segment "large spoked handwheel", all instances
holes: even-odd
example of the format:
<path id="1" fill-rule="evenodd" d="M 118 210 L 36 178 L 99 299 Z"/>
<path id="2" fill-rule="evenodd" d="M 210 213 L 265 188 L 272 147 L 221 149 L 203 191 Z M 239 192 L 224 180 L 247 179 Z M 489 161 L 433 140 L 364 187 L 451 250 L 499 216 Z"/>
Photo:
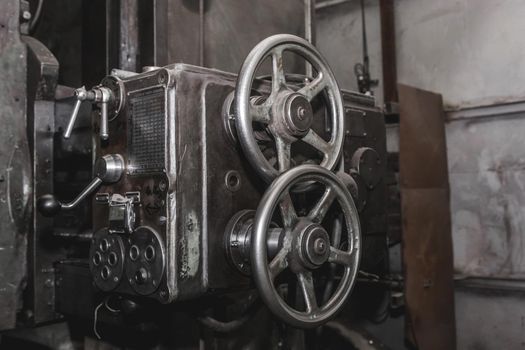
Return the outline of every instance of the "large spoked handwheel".
<path id="1" fill-rule="evenodd" d="M 313 45 L 299 37 L 286 34 L 272 36 L 262 41 L 249 53 L 240 70 L 235 93 L 235 119 L 237 134 L 242 148 L 251 164 L 268 184 L 281 173 L 291 168 L 291 144 L 300 139 L 314 148 L 322 154 L 321 166 L 330 170 L 334 169 L 341 153 L 344 139 L 344 114 L 342 97 L 335 78 L 326 61 Z M 287 85 L 283 66 L 283 54 L 286 50 L 295 53 L 310 63 L 317 73 L 314 79 L 296 92 Z M 328 142 L 311 128 L 314 116 L 310 101 L 324 91 L 328 101 L 328 111 L 331 124 L 331 134 Z M 267 57 L 272 57 L 271 94 L 265 99 L 250 97 L 252 85 L 258 68 Z M 257 143 L 253 128 L 253 122 L 263 123 L 273 136 L 277 157 L 278 169 L 275 168 L 263 154 Z"/>
<path id="2" fill-rule="evenodd" d="M 302 165 L 293 168 L 279 176 L 266 191 L 256 212 L 252 234 L 251 253 L 252 274 L 262 299 L 274 314 L 286 322 L 294 326 L 304 328 L 319 326 L 334 317 L 342 308 L 354 285 L 360 259 L 360 227 L 358 213 L 350 194 L 344 185 L 335 174 L 317 165 Z M 344 272 L 336 290 L 324 305 L 319 305 L 316 295 L 313 272 L 326 263 L 342 265 Z M 291 187 L 305 181 L 321 183 L 326 188 L 320 199 L 306 216 L 299 217 L 294 208 L 290 194 Z M 278 291 L 275 284 L 276 277 L 286 269 L 290 269 L 296 275 L 305 303 L 305 310 L 298 310 L 287 304 Z M 332 246 L 330 237 L 321 224 L 329 208 L 337 200 L 343 214 L 347 235 L 346 249 Z M 267 247 L 268 234 L 274 212 L 279 205 L 283 222 L 284 235 L 280 249 L 269 262 Z"/>

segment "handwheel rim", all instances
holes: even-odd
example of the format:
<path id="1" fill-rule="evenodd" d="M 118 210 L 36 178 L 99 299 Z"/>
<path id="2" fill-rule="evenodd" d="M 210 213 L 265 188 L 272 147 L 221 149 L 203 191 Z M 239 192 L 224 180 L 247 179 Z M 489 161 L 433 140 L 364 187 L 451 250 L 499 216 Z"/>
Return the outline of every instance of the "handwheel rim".
<path id="1" fill-rule="evenodd" d="M 251 256 L 254 280 L 262 299 L 275 315 L 287 323 L 300 328 L 309 328 L 318 326 L 333 318 L 341 310 L 353 288 L 359 265 L 361 248 L 361 236 L 358 215 L 350 195 L 342 182 L 331 172 L 319 166 L 313 165 L 303 165 L 291 169 L 277 178 L 265 193 L 257 210 L 254 223 Z M 266 238 L 266 233 L 274 212 L 281 201 L 283 196 L 294 183 L 310 180 L 320 182 L 324 184 L 328 182 L 336 188 L 336 197 L 339 201 L 344 214 L 347 227 L 349 245 L 348 250 L 353 255 L 352 266 L 346 266 L 341 280 L 336 290 L 325 304 L 312 312 L 298 311 L 287 304 L 279 294 L 273 282 L 273 278 L 270 274 L 270 264 L 267 257 Z"/>
<path id="2" fill-rule="evenodd" d="M 344 136 L 344 111 L 342 97 L 335 77 L 325 60 L 313 45 L 299 37 L 286 34 L 278 34 L 270 37 L 260 42 L 249 54 L 243 64 L 239 73 L 235 94 L 235 121 L 238 137 L 242 148 L 252 166 L 268 184 L 282 172 L 287 170 L 291 167 L 289 158 L 287 166 L 285 157 L 283 156 L 283 167 L 281 167 L 281 160 L 278 158 L 279 170 L 274 167 L 263 154 L 253 134 L 253 118 L 250 110 L 252 106 L 250 100 L 251 87 L 255 78 L 255 74 L 260 65 L 269 55 L 273 55 L 278 48 L 281 52 L 281 64 L 282 62 L 282 52 L 287 51 L 294 52 L 310 63 L 320 73 L 309 85 L 314 85 L 315 80 L 320 77 L 326 86 L 319 91 L 325 91 L 329 102 L 329 111 L 332 127 L 330 141 L 325 141 L 311 129 L 309 133 L 303 137 L 304 141 L 324 154 L 320 165 L 332 171 L 336 165 L 342 151 Z M 287 144 L 282 140 L 275 138 L 277 152 L 281 149 L 291 155 L 291 143 Z M 274 80 L 272 77 L 272 91 L 274 88 Z M 308 89 L 302 91 L 308 96 Z"/>

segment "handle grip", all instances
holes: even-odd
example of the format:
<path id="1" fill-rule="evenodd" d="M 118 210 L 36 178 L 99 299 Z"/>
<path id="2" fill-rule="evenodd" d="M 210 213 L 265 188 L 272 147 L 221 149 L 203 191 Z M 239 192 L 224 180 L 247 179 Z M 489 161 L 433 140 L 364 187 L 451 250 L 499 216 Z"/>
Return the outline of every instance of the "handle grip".
<path id="1" fill-rule="evenodd" d="M 102 140 L 106 140 L 109 138 L 108 125 L 108 102 L 103 101 L 101 104 L 101 113 L 100 132 L 100 136 Z"/>
<path id="2" fill-rule="evenodd" d="M 102 181 L 99 177 L 95 177 L 85 189 L 71 202 L 63 203 L 57 199 L 54 195 L 50 194 L 46 194 L 37 199 L 37 208 L 42 215 L 49 217 L 57 215 L 62 209 L 70 210 L 76 207 L 80 202 L 94 191 L 102 182 Z"/>
<path id="3" fill-rule="evenodd" d="M 63 136 L 66 140 L 70 138 L 79 113 L 80 107 L 83 101 L 89 101 L 93 103 L 100 103 L 101 111 L 100 136 L 102 140 L 107 140 L 109 137 L 108 125 L 109 117 L 109 103 L 113 101 L 113 94 L 111 90 L 103 86 L 99 86 L 87 91 L 84 86 L 75 90 L 76 102 L 65 132 Z"/>
<path id="4" fill-rule="evenodd" d="M 79 203 L 93 192 L 103 183 L 113 183 L 119 181 L 122 175 L 124 168 L 124 159 L 119 154 L 107 154 L 98 159 L 95 165 L 96 176 L 82 191 L 75 199 L 67 203 L 63 203 L 57 199 L 54 195 L 48 194 L 41 196 L 37 201 L 37 209 L 45 216 L 53 216 L 59 213 L 63 209 L 69 210 L 75 208 Z"/>
<path id="5" fill-rule="evenodd" d="M 77 118 L 80 107 L 83 101 L 79 99 L 77 99 L 69 122 L 66 130 L 63 136 L 65 139 L 69 139 L 70 137 Z"/>

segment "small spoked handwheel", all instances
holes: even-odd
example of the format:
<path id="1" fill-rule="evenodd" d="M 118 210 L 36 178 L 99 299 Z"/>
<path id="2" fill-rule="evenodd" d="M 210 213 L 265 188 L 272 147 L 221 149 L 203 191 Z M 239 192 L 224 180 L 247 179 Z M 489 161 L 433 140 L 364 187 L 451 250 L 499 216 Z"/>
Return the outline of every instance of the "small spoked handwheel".
<path id="1" fill-rule="evenodd" d="M 300 139 L 322 153 L 321 166 L 330 170 L 334 169 L 341 153 L 344 139 L 344 114 L 342 97 L 335 78 L 326 61 L 313 45 L 299 37 L 286 34 L 278 34 L 261 41 L 249 54 L 240 69 L 235 94 L 235 119 L 237 134 L 242 148 L 251 164 L 268 184 L 281 173 L 291 168 L 291 144 Z M 310 63 L 318 75 L 296 92 L 287 85 L 283 65 L 283 54 L 286 50 L 295 53 Z M 331 129 L 330 141 L 327 141 L 311 128 L 314 116 L 311 104 L 311 100 L 322 92 L 326 92 Z M 252 85 L 258 68 L 267 57 L 272 57 L 271 91 L 267 99 L 251 98 Z M 264 155 L 258 145 L 253 128 L 253 122 L 263 123 L 274 137 L 278 168 L 277 170 Z"/>
<path id="2" fill-rule="evenodd" d="M 360 259 L 360 228 L 358 212 L 350 194 L 344 185 L 335 174 L 317 165 L 302 165 L 293 168 L 279 176 L 266 191 L 256 212 L 252 236 L 251 251 L 251 267 L 255 282 L 262 299 L 274 314 L 286 322 L 294 326 L 304 328 L 319 326 L 334 317 L 342 308 L 354 285 Z M 344 272 L 337 288 L 324 305 L 319 305 L 315 293 L 313 271 L 326 263 L 342 265 Z M 297 215 L 289 192 L 293 186 L 305 181 L 321 183 L 325 188 L 323 195 L 306 216 L 301 217 Z M 291 270 L 296 276 L 305 301 L 306 310 L 300 311 L 289 305 L 281 296 L 275 284 L 276 277 L 286 269 Z M 336 199 L 344 217 L 347 235 L 347 243 L 346 248 L 332 246 L 329 235 L 321 224 L 329 209 Z M 280 249 L 269 262 L 267 243 L 269 229 L 275 209 L 279 206 L 283 223 L 284 235 Z"/>

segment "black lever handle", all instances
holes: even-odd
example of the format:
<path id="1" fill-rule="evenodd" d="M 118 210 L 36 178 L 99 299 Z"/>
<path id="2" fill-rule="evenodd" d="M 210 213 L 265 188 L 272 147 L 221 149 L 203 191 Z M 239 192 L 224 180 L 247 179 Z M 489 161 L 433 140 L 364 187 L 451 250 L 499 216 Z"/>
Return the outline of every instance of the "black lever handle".
<path id="1" fill-rule="evenodd" d="M 95 177 L 85 189 L 72 201 L 67 203 L 63 203 L 58 200 L 54 195 L 48 194 L 41 196 L 37 201 L 37 209 L 45 216 L 54 216 L 59 213 L 63 209 L 72 209 L 78 205 L 82 200 L 93 192 L 102 182 L 102 181 L 99 177 Z"/>
<path id="2" fill-rule="evenodd" d="M 53 194 L 46 194 L 37 199 L 37 209 L 45 216 L 50 217 L 58 214 L 63 209 L 72 209 L 77 206 L 80 202 L 88 196 L 104 182 L 109 183 L 117 182 L 120 178 L 124 169 L 124 161 L 121 155 L 115 154 L 108 154 L 98 159 L 95 166 L 97 176 L 93 179 L 87 187 L 71 202 L 63 203 L 57 199 Z"/>

